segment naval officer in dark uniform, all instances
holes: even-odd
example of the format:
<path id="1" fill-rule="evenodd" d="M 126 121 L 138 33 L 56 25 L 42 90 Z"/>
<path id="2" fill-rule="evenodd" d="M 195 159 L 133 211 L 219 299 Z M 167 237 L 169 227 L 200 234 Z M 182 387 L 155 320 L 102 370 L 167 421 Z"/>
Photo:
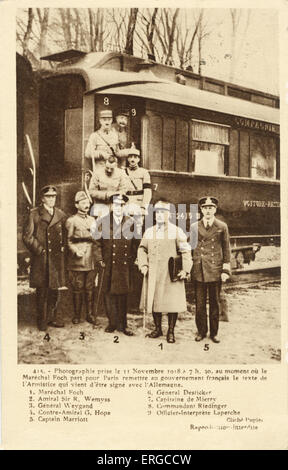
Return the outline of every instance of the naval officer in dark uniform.
<path id="1" fill-rule="evenodd" d="M 200 341 L 206 336 L 208 331 L 206 306 L 207 292 L 209 296 L 209 316 L 210 338 L 215 343 L 221 342 L 217 336 L 219 319 L 221 282 L 226 282 L 230 275 L 230 260 L 231 254 L 228 228 L 226 224 L 215 217 L 218 201 L 215 197 L 202 197 L 199 201 L 200 210 L 203 216 L 200 222 L 193 224 L 191 228 L 191 236 L 190 241 L 197 240 L 197 230 L 198 232 L 198 243 L 196 247 L 193 251 L 193 259 L 192 278 L 195 282 L 196 310 L 196 324 L 198 331 L 195 341 Z"/>
<path id="2" fill-rule="evenodd" d="M 55 327 L 63 327 L 64 325 L 62 320 L 57 312 L 58 289 L 65 286 L 65 262 L 64 258 L 65 244 L 65 224 L 66 216 L 63 211 L 55 207 L 57 192 L 55 186 L 46 186 L 41 189 L 41 196 L 42 204 L 30 211 L 29 217 L 23 231 L 23 241 L 25 245 L 31 253 L 30 287 L 36 288 L 37 316 L 37 323 L 40 331 L 46 331 L 47 325 Z"/>
<path id="3" fill-rule="evenodd" d="M 133 231 L 135 229 L 133 219 L 124 215 L 124 207 L 129 198 L 125 195 L 117 194 L 111 197 L 111 214 L 97 220 L 98 231 L 102 236 L 97 238 L 94 231 L 94 236 L 97 241 L 97 262 L 104 268 L 102 288 L 102 292 L 104 296 L 106 311 L 109 323 L 105 330 L 108 334 L 116 329 L 130 337 L 133 333 L 127 326 L 127 308 L 128 294 L 132 292 L 133 285 L 132 280 L 132 266 L 135 261 L 137 252 L 137 246 Z"/>

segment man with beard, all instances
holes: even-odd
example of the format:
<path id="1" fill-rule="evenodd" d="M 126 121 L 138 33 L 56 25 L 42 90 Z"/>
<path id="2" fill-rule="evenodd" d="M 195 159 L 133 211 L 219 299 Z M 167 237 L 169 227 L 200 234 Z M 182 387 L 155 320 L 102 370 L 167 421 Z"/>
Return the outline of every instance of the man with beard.
<path id="1" fill-rule="evenodd" d="M 104 216 L 109 212 L 110 200 L 111 196 L 116 193 L 124 194 L 126 192 L 127 184 L 127 178 L 123 170 L 118 168 L 116 157 L 110 156 L 106 161 L 104 167 L 100 167 L 93 174 L 89 184 L 89 192 L 94 204 L 91 209 L 91 215 L 95 217 Z"/>
<path id="2" fill-rule="evenodd" d="M 54 327 L 64 327 L 64 324 L 57 311 L 58 293 L 58 289 L 65 286 L 65 266 L 64 262 L 65 240 L 65 226 L 66 214 L 56 206 L 55 208 L 57 192 L 55 187 L 50 185 L 41 188 L 41 205 L 31 210 L 29 217 L 23 231 L 23 241 L 26 247 L 30 250 L 31 254 L 30 287 L 36 288 L 37 315 L 38 330 L 42 331 L 46 331 L 48 325 Z"/>
<path id="3" fill-rule="evenodd" d="M 90 206 L 89 199 L 84 191 L 78 191 L 75 196 L 75 205 L 77 209 L 77 213 L 67 219 L 66 226 L 68 234 L 68 261 L 69 279 L 72 287 L 73 293 L 74 315 L 72 321 L 74 325 L 80 323 L 83 298 L 85 296 L 86 310 L 86 321 L 95 325 L 95 319 L 93 315 L 93 293 L 96 275 L 95 264 L 94 243 L 90 229 L 95 219 L 88 214 Z"/>

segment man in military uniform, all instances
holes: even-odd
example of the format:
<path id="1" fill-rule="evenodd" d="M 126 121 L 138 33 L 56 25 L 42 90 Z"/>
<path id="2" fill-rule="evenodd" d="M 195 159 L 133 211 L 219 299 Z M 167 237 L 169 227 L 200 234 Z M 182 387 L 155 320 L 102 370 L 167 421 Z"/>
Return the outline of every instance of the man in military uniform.
<path id="1" fill-rule="evenodd" d="M 90 160 L 92 160 L 92 165 L 91 165 L 93 172 L 100 166 L 104 166 L 104 162 L 111 156 L 117 156 L 119 148 L 119 137 L 117 131 L 112 127 L 113 115 L 112 110 L 107 109 L 100 111 L 99 115 L 100 129 L 90 135 L 86 148 L 85 153 L 85 157 Z"/>
<path id="2" fill-rule="evenodd" d="M 104 296 L 106 311 L 109 323 L 105 331 L 109 333 L 118 330 L 129 336 L 133 335 L 132 331 L 127 328 L 127 301 L 128 295 L 132 290 L 132 265 L 136 258 L 136 249 L 135 240 L 131 232 L 133 231 L 133 220 L 129 217 L 124 216 L 124 206 L 128 199 L 125 195 L 117 194 L 110 198 L 112 205 L 112 212 L 102 219 L 101 224 L 100 231 L 102 235 L 97 241 L 97 261 L 104 266 L 104 271 L 102 289 Z"/>
<path id="3" fill-rule="evenodd" d="M 65 239 L 65 224 L 66 216 L 63 211 L 55 207 L 57 191 L 55 187 L 49 185 L 41 189 L 42 202 L 41 206 L 32 209 L 23 231 L 23 241 L 26 247 L 31 251 L 30 287 L 36 288 L 37 316 L 37 324 L 40 331 L 46 331 L 47 325 L 55 327 L 62 327 L 65 325 L 57 313 L 58 289 L 65 286 L 65 268 L 64 261 Z"/>
<path id="4" fill-rule="evenodd" d="M 128 153 L 130 146 L 128 131 L 128 127 L 129 111 L 127 108 L 123 106 L 116 110 L 115 114 L 116 118 L 116 122 L 112 126 L 118 134 L 118 149 L 117 151 L 118 163 L 121 168 L 126 168 L 126 160 L 128 156 Z"/>
<path id="5" fill-rule="evenodd" d="M 109 209 L 111 196 L 117 192 L 125 193 L 127 189 L 127 178 L 123 170 L 117 167 L 117 158 L 111 155 L 106 161 L 105 166 L 97 169 L 93 174 L 89 184 L 89 191 L 94 203 L 91 209 L 91 215 L 95 217 L 107 215 Z"/>
<path id="6" fill-rule="evenodd" d="M 198 232 L 198 242 L 197 246 L 193 251 L 193 260 L 192 277 L 195 282 L 196 310 L 196 324 L 198 331 L 195 341 L 200 341 L 206 336 L 208 331 L 206 307 L 207 292 L 209 295 L 209 315 L 210 337 L 215 344 L 221 341 L 217 338 L 219 319 L 221 282 L 226 282 L 230 275 L 230 260 L 231 254 L 228 228 L 226 224 L 215 217 L 218 201 L 215 197 L 203 197 L 199 200 L 199 204 L 203 217 L 200 222 L 193 224 L 191 228 L 191 242 L 197 239 L 197 230 Z"/>
<path id="7" fill-rule="evenodd" d="M 152 195 L 151 184 L 151 180 L 149 172 L 144 167 L 139 167 L 140 157 L 140 151 L 134 147 L 131 147 L 128 151 L 128 166 L 125 170 L 127 177 L 127 184 L 128 184 L 126 193 L 129 198 L 129 205 L 135 205 L 140 207 L 142 215 L 146 215 L 149 204 L 151 200 Z"/>
<path id="8" fill-rule="evenodd" d="M 77 209 L 77 213 L 67 219 L 66 226 L 68 234 L 68 246 L 69 250 L 68 257 L 68 262 L 69 278 L 72 286 L 73 292 L 74 316 L 72 320 L 73 324 L 80 324 L 82 305 L 84 295 L 86 306 L 86 320 L 95 325 L 95 319 L 93 315 L 93 292 L 96 274 L 95 268 L 94 251 L 94 239 L 92 238 L 90 229 L 95 219 L 87 214 L 91 205 L 85 191 L 78 191 L 75 196 L 75 205 Z"/>
<path id="9" fill-rule="evenodd" d="M 138 267 L 144 277 L 140 308 L 149 314 L 153 313 L 153 317 L 155 328 L 147 336 L 151 338 L 157 338 L 162 336 L 162 313 L 168 314 L 168 329 L 166 337 L 168 343 L 175 343 L 175 338 L 174 331 L 179 313 L 187 310 L 186 296 L 185 289 L 184 280 L 190 272 L 192 266 L 191 249 L 186 236 L 182 229 L 169 221 L 171 207 L 169 202 L 162 198 L 156 202 L 154 207 L 156 215 L 156 224 L 146 230 L 140 244 L 138 251 Z M 176 258 L 177 253 L 181 255 L 182 268 L 178 274 L 178 280 L 174 282 L 171 281 L 168 265 L 170 257 Z"/>

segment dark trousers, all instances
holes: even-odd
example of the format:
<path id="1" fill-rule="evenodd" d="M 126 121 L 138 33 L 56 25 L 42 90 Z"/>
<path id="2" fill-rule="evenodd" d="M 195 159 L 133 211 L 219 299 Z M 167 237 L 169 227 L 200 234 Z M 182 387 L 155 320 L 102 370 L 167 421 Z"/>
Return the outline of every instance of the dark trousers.
<path id="1" fill-rule="evenodd" d="M 108 291 L 105 295 L 105 301 L 106 313 L 109 320 L 109 327 L 115 328 L 119 331 L 123 331 L 127 326 L 127 294 L 115 295 L 117 294 L 110 294 Z"/>
<path id="2" fill-rule="evenodd" d="M 207 292 L 209 296 L 209 319 L 210 337 L 216 337 L 218 330 L 219 319 L 220 305 L 220 301 L 221 281 L 215 282 L 201 282 L 195 281 L 196 312 L 196 324 L 198 331 L 201 336 L 206 336 L 208 331 L 207 320 L 207 313 L 206 308 Z"/>
<path id="3" fill-rule="evenodd" d="M 36 288 L 37 315 L 37 319 L 38 327 L 45 327 L 49 321 L 54 321 L 57 314 L 56 310 L 58 298 L 58 289 L 51 289 L 46 287 Z"/>

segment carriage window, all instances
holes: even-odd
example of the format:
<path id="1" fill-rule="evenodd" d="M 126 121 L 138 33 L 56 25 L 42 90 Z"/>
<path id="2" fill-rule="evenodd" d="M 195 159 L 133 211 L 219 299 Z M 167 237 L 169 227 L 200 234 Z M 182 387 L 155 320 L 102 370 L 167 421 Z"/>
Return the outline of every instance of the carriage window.
<path id="1" fill-rule="evenodd" d="M 250 150 L 251 172 L 251 178 L 259 178 L 276 179 L 276 143 L 274 138 L 260 135 L 251 135 L 250 140 Z"/>
<path id="2" fill-rule="evenodd" d="M 228 164 L 228 151 L 227 151 L 229 143 L 229 127 L 207 122 L 192 120 L 192 171 L 199 173 L 213 175 L 223 175 L 227 174 Z"/>
<path id="3" fill-rule="evenodd" d="M 194 159 L 195 163 L 194 172 L 199 173 L 213 175 L 225 175 L 225 146 L 221 145 L 204 143 L 200 142 L 193 142 L 193 149 Z"/>

